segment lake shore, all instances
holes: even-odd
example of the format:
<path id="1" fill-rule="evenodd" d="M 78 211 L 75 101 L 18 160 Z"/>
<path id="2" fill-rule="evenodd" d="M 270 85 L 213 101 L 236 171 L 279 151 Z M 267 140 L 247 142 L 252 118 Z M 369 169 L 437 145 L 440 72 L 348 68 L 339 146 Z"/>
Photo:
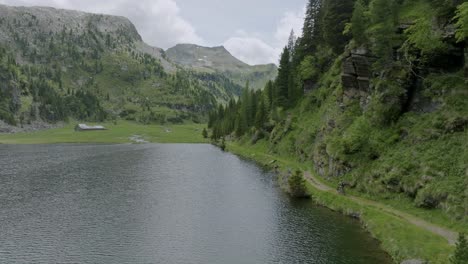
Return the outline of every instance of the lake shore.
<path id="1" fill-rule="evenodd" d="M 0 133 L 0 144 L 46 144 L 69 143 L 106 143 L 110 144 L 135 143 L 143 143 L 147 142 L 154 143 L 208 143 L 208 140 L 203 138 L 202 131 L 205 125 L 199 124 L 163 125 L 145 125 L 127 121 L 120 121 L 116 124 L 112 123 L 101 123 L 108 130 L 98 131 L 86 131 L 78 132 L 74 130 L 75 123 L 64 124 L 63 126 L 39 131 L 12 133 Z"/>
<path id="2" fill-rule="evenodd" d="M 391 214 L 341 195 L 321 190 L 309 182 L 307 187 L 316 203 L 347 215 L 359 218 L 364 228 L 370 232 L 372 236 L 381 242 L 382 249 L 389 253 L 396 263 L 409 259 L 421 259 L 436 263 L 446 263 L 453 249 L 446 239 L 412 224 L 397 215 Z M 165 126 L 145 125 L 130 122 L 120 121 L 117 125 L 109 123 L 102 124 L 109 130 L 103 131 L 74 132 L 74 124 L 68 124 L 61 128 L 57 128 L 35 132 L 8 134 L 0 134 L 0 144 L 44 144 L 67 143 L 142 143 L 146 142 L 155 143 L 208 143 L 208 139 L 203 139 L 202 132 L 204 125 L 194 124 Z M 271 168 L 278 166 L 278 170 L 297 169 L 305 171 L 313 171 L 310 167 L 293 159 L 271 155 L 261 148 L 252 148 L 229 142 L 226 150 L 238 155 L 253 160 L 262 165 Z"/>
<path id="3" fill-rule="evenodd" d="M 318 204 L 352 217 L 359 218 L 362 225 L 376 239 L 381 242 L 381 246 L 393 259 L 397 263 L 402 263 L 406 260 L 418 260 L 429 261 L 429 263 L 435 263 L 446 264 L 454 249 L 446 238 L 429 231 L 419 226 L 413 224 L 402 218 L 397 214 L 389 213 L 381 208 L 364 203 L 343 195 L 333 192 L 325 191 L 308 181 L 307 187 L 314 201 Z M 227 145 L 227 150 L 239 156 L 255 161 L 261 165 L 271 169 L 275 168 L 280 171 L 299 169 L 306 172 L 312 171 L 312 168 L 291 158 L 286 158 L 268 154 L 265 148 L 259 147 L 253 149 L 236 143 L 229 142 Z"/>

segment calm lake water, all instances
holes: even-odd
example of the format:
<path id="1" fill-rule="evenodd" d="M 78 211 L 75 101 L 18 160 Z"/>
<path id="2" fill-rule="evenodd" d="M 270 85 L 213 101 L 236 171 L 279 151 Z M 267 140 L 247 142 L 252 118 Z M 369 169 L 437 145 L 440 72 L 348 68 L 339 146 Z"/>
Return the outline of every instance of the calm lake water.
<path id="1" fill-rule="evenodd" d="M 390 263 L 386 254 L 380 250 L 376 241 L 360 228 L 357 222 L 306 201 L 292 200 L 282 193 L 277 185 L 275 176 L 252 163 L 208 145 L 149 145 L 52 145 L 22 146 L 0 145 L 0 263 L 157 263 L 218 264 L 284 263 L 381 264 Z"/>

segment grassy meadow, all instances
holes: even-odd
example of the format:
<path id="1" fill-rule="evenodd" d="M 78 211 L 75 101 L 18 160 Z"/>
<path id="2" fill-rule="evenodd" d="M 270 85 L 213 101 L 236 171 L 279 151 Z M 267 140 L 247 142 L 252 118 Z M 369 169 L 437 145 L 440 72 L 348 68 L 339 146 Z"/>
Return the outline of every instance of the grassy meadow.
<path id="1" fill-rule="evenodd" d="M 101 131 L 88 131 L 76 132 L 74 129 L 76 123 L 71 123 L 61 128 L 59 128 L 28 133 L 6 134 L 0 134 L 0 144 L 44 144 L 67 143 L 134 143 L 131 139 L 134 135 L 143 140 L 154 143 L 207 143 L 208 141 L 202 137 L 202 131 L 205 125 L 201 124 L 165 125 L 144 125 L 132 122 L 124 121 L 120 121 L 116 124 L 110 123 L 99 124 L 104 126 L 109 130 Z"/>

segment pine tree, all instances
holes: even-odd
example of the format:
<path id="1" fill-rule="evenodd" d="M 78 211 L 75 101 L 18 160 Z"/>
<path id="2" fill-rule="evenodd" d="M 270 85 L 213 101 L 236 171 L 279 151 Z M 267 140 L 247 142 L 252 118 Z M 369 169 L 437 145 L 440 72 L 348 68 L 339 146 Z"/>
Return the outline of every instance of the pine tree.
<path id="1" fill-rule="evenodd" d="M 286 107 L 288 103 L 288 97 L 290 69 L 290 52 L 288 48 L 289 47 L 285 47 L 281 56 L 278 71 L 278 75 L 276 81 L 276 100 L 275 105 L 282 107 Z"/>
<path id="2" fill-rule="evenodd" d="M 309 197 L 309 196 L 307 192 L 306 184 L 305 180 L 301 171 L 297 171 L 291 175 L 288 180 L 289 188 L 290 195 L 297 198 L 305 198 Z"/>
<path id="3" fill-rule="evenodd" d="M 246 133 L 247 129 L 247 124 L 245 118 L 241 115 L 243 114 L 239 114 L 236 116 L 235 123 L 235 133 L 237 137 L 241 137 L 242 136 Z"/>
<path id="4" fill-rule="evenodd" d="M 355 4 L 353 14 L 351 20 L 352 30 L 352 34 L 355 41 L 358 46 L 365 44 L 367 41 L 366 33 L 366 29 L 368 25 L 368 20 L 366 16 L 366 10 L 365 3 L 361 0 L 357 0 Z"/>
<path id="5" fill-rule="evenodd" d="M 343 34 L 346 25 L 350 20 L 353 12 L 354 0 L 328 0 L 324 2 L 322 9 L 321 22 L 321 27 L 325 28 L 322 33 L 324 44 L 331 47 L 336 54 L 339 54 L 343 52 L 344 47 L 349 40 L 349 37 Z"/>
<path id="6" fill-rule="evenodd" d="M 265 98 L 265 107 L 268 109 L 272 109 L 274 100 L 275 100 L 274 95 L 274 86 L 272 81 L 271 80 L 267 82 L 263 91 L 263 94 Z"/>
<path id="7" fill-rule="evenodd" d="M 384 64 L 388 62 L 392 59 L 393 52 L 393 48 L 395 36 L 395 27 L 397 19 L 396 3 L 395 0 L 373 0 L 370 5 L 370 18 L 373 25 L 372 30 L 373 45 L 372 49 L 373 53 L 379 57 L 380 64 Z"/>
<path id="8" fill-rule="evenodd" d="M 261 100 L 258 106 L 258 109 L 256 113 L 255 122 L 255 127 L 258 129 L 264 128 L 263 127 L 266 122 L 267 117 L 266 108 L 264 102 L 264 100 Z"/>
<path id="9" fill-rule="evenodd" d="M 249 121 L 248 126 L 251 127 L 254 125 L 255 121 L 256 114 L 258 109 L 258 97 L 255 91 L 254 90 L 250 90 L 249 101 L 247 102 L 249 105 Z"/>
<path id="10" fill-rule="evenodd" d="M 319 29 L 318 26 L 318 21 L 321 4 L 322 0 L 309 0 L 306 11 L 305 19 L 303 28 L 303 32 L 301 38 L 301 46 L 300 44 L 301 57 L 305 57 L 308 54 L 312 54 L 314 51 L 317 43 L 316 42 Z"/>
<path id="11" fill-rule="evenodd" d="M 292 29 L 289 36 L 287 48 L 289 49 L 290 55 L 290 59 L 291 61 L 294 56 L 295 49 L 296 45 L 296 42 L 297 38 L 293 29 Z"/>
<path id="12" fill-rule="evenodd" d="M 300 62 L 297 60 L 296 51 L 297 46 L 296 39 L 297 39 L 295 35 L 294 30 L 292 30 L 289 37 L 288 46 L 287 46 L 289 51 L 290 55 L 289 54 L 290 59 L 288 83 L 288 106 L 293 106 L 296 102 L 299 96 L 298 89 L 299 86 L 296 82 L 296 70 L 295 70 L 298 66 Z"/>

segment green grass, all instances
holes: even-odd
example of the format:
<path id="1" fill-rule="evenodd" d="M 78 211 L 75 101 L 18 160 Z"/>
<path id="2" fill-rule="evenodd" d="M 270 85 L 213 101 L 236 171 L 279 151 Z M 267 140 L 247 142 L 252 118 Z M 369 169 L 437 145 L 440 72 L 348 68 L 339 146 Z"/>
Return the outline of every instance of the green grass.
<path id="1" fill-rule="evenodd" d="M 336 211 L 349 215 L 353 213 L 359 213 L 362 224 L 371 234 L 374 237 L 380 241 L 382 249 L 389 253 L 397 263 L 406 259 L 423 259 L 431 261 L 430 263 L 437 264 L 446 264 L 453 249 L 445 239 L 426 230 L 411 224 L 404 220 L 396 216 L 381 211 L 372 206 L 360 204 L 346 197 L 328 192 L 324 192 L 316 189 L 308 183 L 307 187 L 315 202 Z M 284 156 L 268 154 L 268 142 L 261 141 L 255 145 L 243 145 L 236 143 L 228 142 L 228 150 L 243 157 L 254 160 L 264 166 L 271 167 L 275 165 L 281 170 L 294 169 L 310 170 L 311 168 L 305 164 L 297 161 L 291 156 Z M 423 213 L 422 209 L 417 212 L 409 206 L 394 206 L 400 210 L 411 213 L 427 220 L 429 219 L 427 212 Z M 436 215 L 436 218 L 442 219 L 443 215 Z M 433 221 L 439 224 L 441 221 Z"/>
<path id="2" fill-rule="evenodd" d="M 66 143 L 131 143 L 130 137 L 137 134 L 147 141 L 155 143 L 207 143 L 208 141 L 202 137 L 202 130 L 207 125 L 195 124 L 171 125 L 146 125 L 125 121 L 119 121 L 116 125 L 109 123 L 102 124 L 109 130 L 103 131 L 74 132 L 74 124 L 69 124 L 61 128 L 53 129 L 30 133 L 6 134 L 0 134 L 0 144 L 43 144 Z"/>
<path id="3" fill-rule="evenodd" d="M 381 245 L 382 249 L 389 253 L 397 263 L 406 259 L 422 259 L 429 260 L 433 263 L 446 264 L 453 249 L 444 238 L 440 237 L 395 216 L 380 211 L 372 207 L 359 204 L 350 200 L 345 196 L 341 196 L 327 192 L 318 191 L 309 184 L 307 186 L 313 197 L 314 201 L 333 210 L 349 215 L 353 213 L 358 213 L 363 226 L 370 232 L 372 236 L 381 241 Z"/>

